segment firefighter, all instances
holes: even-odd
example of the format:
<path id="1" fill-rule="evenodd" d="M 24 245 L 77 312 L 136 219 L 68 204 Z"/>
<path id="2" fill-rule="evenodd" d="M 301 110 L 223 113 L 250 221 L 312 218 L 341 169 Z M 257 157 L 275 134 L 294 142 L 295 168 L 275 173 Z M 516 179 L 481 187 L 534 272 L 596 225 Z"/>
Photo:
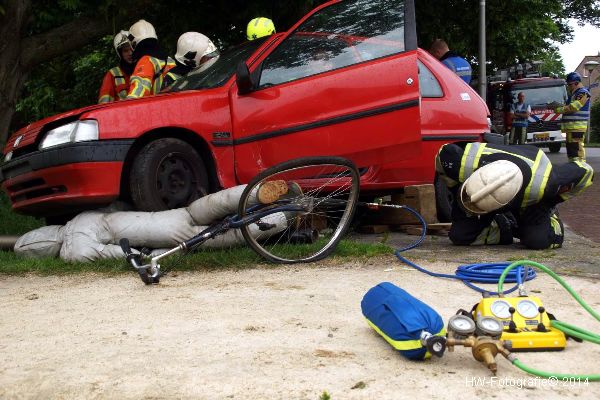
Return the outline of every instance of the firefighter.
<path id="1" fill-rule="evenodd" d="M 468 84 L 471 82 L 472 72 L 471 65 L 467 60 L 450 50 L 447 43 L 441 39 L 436 39 L 432 44 L 429 51 L 430 53 L 450 69 L 464 81 Z"/>
<path id="2" fill-rule="evenodd" d="M 202 70 L 207 68 L 214 63 L 219 55 L 219 51 L 210 39 L 201 33 L 195 32 L 186 32 L 179 37 L 177 44 L 177 51 L 175 55 L 175 60 L 176 66 L 170 69 L 165 76 L 163 82 L 163 88 L 169 86 L 178 79 L 195 70 Z"/>
<path id="3" fill-rule="evenodd" d="M 274 24 L 271 19 L 263 17 L 258 17 L 251 20 L 247 25 L 246 36 L 249 41 L 274 34 L 276 31 Z"/>
<path id="4" fill-rule="evenodd" d="M 113 42 L 114 48 L 119 58 L 119 65 L 111 69 L 105 74 L 99 93 L 98 103 L 104 103 L 121 100 L 126 98 L 128 93 L 130 78 L 134 68 L 132 56 L 132 49 L 128 38 L 129 32 L 122 30 L 114 38 Z"/>
<path id="5" fill-rule="evenodd" d="M 556 209 L 557 204 L 579 194 L 592 184 L 593 169 L 582 160 L 575 160 L 559 166 L 553 166 L 543 151 L 537 147 L 525 145 L 516 146 L 460 142 L 443 145 L 436 157 L 436 170 L 454 196 L 451 214 L 452 224 L 449 236 L 455 245 L 511 244 L 516 236 L 524 246 L 533 249 L 557 248 L 562 246 L 565 231 Z"/>
<path id="6" fill-rule="evenodd" d="M 148 22 L 144 20 L 140 20 L 131 26 L 129 33 L 129 38 L 133 50 L 133 58 L 136 63 L 133 74 L 130 79 L 130 85 L 127 99 L 138 98 L 155 94 L 160 91 L 164 77 L 169 70 L 175 66 L 175 62 L 159 47 L 157 36 L 154 27 Z"/>
<path id="7" fill-rule="evenodd" d="M 566 133 L 566 147 L 568 159 L 576 159 L 585 160 L 584 138 L 587 129 L 590 112 L 590 101 L 591 95 L 587 88 L 585 88 L 581 82 L 581 76 L 576 72 L 571 72 L 566 77 L 566 83 L 569 96 L 566 105 L 562 106 L 555 103 L 550 103 L 556 113 L 563 114 L 561 122 L 561 130 Z"/>

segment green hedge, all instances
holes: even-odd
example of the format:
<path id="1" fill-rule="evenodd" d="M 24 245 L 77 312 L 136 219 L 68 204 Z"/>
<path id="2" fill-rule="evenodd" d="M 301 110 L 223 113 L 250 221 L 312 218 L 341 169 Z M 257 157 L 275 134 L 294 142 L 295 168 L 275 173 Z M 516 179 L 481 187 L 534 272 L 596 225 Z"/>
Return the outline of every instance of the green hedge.
<path id="1" fill-rule="evenodd" d="M 590 142 L 596 143 L 600 142 L 600 99 L 597 97 L 592 105 L 591 110 L 591 131 Z"/>

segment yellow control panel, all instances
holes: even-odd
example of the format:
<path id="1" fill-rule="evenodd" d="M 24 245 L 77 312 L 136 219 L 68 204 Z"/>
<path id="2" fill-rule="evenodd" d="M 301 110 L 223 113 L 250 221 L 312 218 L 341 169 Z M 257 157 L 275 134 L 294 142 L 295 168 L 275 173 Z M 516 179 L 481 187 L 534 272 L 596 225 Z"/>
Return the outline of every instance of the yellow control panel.
<path id="1" fill-rule="evenodd" d="M 483 298 L 472 313 L 475 320 L 483 316 L 494 317 L 503 323 L 504 329 L 501 339 L 512 343 L 512 350 L 521 351 L 563 350 L 566 345 L 566 338 L 563 332 L 551 327 L 550 320 L 540 299 L 533 296 L 525 297 L 495 297 Z"/>

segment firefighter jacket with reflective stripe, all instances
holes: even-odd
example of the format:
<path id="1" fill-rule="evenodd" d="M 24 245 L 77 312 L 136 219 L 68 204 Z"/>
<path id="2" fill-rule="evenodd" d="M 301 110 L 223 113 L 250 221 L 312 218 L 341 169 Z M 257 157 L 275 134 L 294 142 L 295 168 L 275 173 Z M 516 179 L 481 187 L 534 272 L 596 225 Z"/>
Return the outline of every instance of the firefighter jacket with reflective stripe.
<path id="1" fill-rule="evenodd" d="M 461 145 L 455 144 L 445 144 L 440 150 L 436 158 L 436 170 L 441 177 L 445 179 L 449 186 L 461 184 L 477 169 L 482 166 L 498 160 L 509 160 L 518 165 L 523 174 L 523 186 L 515 198 L 514 205 L 523 208 L 545 201 L 551 204 L 557 204 L 569 198 L 579 194 L 592 184 L 593 170 L 589 165 L 581 161 L 576 161 L 553 167 L 550 161 L 541 149 L 526 145 L 518 146 L 498 145 L 486 143 L 461 143 Z"/>
<path id="2" fill-rule="evenodd" d="M 127 98 L 138 98 L 150 95 L 157 94 L 161 90 L 164 77 L 170 69 L 175 66 L 175 62 L 169 58 L 166 60 L 161 60 L 151 56 L 145 55 L 137 63 L 133 74 L 131 74 L 129 92 Z"/>
<path id="3" fill-rule="evenodd" d="M 463 80 L 468 84 L 470 83 L 472 75 L 472 70 L 470 65 L 468 61 L 456 54 L 452 52 L 448 52 L 439 60 L 446 66 L 453 71 Z"/>
<path id="4" fill-rule="evenodd" d="M 117 66 L 108 71 L 105 75 L 99 92 L 98 103 L 104 103 L 121 100 L 127 97 L 130 81 L 130 75 L 126 74 L 121 67 Z"/>
<path id="5" fill-rule="evenodd" d="M 531 108 L 529 104 L 523 103 L 516 103 L 518 104 L 513 104 L 512 109 L 513 116 L 512 125 L 514 127 L 528 127 L 528 116 L 518 116 L 517 113 L 526 113 L 531 112 Z"/>
<path id="6" fill-rule="evenodd" d="M 591 94 L 585 87 L 579 87 L 568 97 L 567 105 L 557 108 L 555 111 L 563 114 L 561 122 L 561 127 L 564 132 L 585 132 L 587 129 L 587 125 L 590 114 L 590 102 Z"/>

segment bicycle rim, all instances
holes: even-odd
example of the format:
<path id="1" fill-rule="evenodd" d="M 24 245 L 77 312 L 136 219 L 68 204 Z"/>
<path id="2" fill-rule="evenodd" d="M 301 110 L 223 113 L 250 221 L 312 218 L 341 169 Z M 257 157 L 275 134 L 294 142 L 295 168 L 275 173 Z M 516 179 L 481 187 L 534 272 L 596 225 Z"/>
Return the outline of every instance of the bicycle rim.
<path id="1" fill-rule="evenodd" d="M 312 262 L 326 257 L 333 251 L 350 224 L 359 195 L 359 174 L 354 164 L 347 160 L 336 157 L 312 157 L 289 161 L 263 171 L 249 183 L 241 197 L 238 213 L 242 217 L 251 214 L 250 207 L 255 203 L 256 192 L 265 182 L 276 181 L 284 181 L 288 189 L 288 193 L 281 196 L 276 202 L 269 206 L 276 212 L 256 223 L 251 223 L 240 228 L 245 240 L 252 249 L 267 260 L 278 263 Z M 260 225 L 270 218 L 284 221 L 280 228 L 271 232 L 267 229 L 260 230 Z M 302 211 L 277 211 L 288 207 L 302 208 Z"/>

